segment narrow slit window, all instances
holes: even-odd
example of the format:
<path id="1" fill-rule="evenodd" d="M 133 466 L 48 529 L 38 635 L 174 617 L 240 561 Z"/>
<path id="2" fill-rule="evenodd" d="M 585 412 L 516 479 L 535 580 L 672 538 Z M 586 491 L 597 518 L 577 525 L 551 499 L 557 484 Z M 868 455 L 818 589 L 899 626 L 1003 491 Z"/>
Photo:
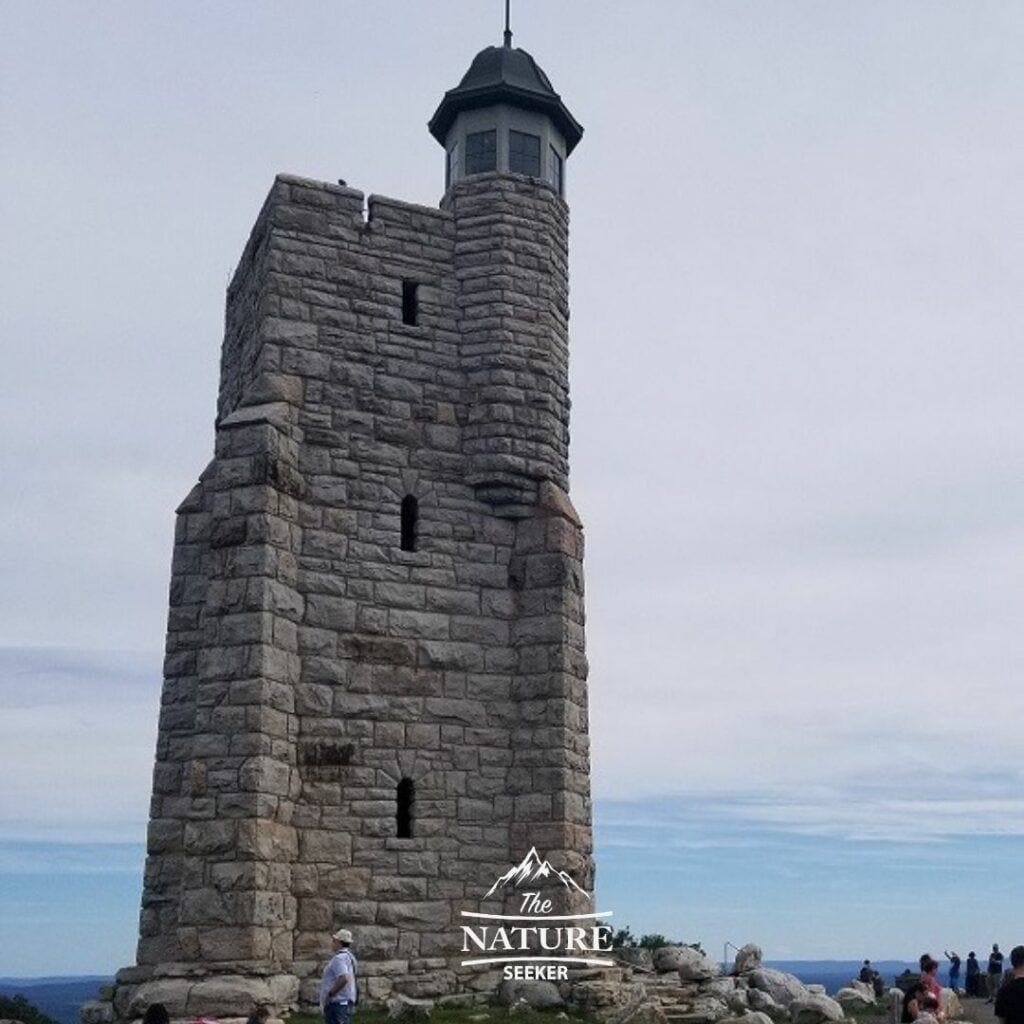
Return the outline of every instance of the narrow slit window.
<path id="1" fill-rule="evenodd" d="M 402 322 L 407 325 L 416 325 L 418 321 L 419 308 L 418 297 L 418 282 L 405 279 L 402 283 Z"/>
<path id="2" fill-rule="evenodd" d="M 397 784 L 396 797 L 396 834 L 398 838 L 412 838 L 413 834 L 414 807 L 415 803 L 415 785 L 412 779 L 404 778 Z"/>
<path id="3" fill-rule="evenodd" d="M 410 551 L 416 551 L 418 519 L 418 499 L 412 495 L 407 495 L 401 502 L 401 533 L 400 544 L 401 550 Z"/>

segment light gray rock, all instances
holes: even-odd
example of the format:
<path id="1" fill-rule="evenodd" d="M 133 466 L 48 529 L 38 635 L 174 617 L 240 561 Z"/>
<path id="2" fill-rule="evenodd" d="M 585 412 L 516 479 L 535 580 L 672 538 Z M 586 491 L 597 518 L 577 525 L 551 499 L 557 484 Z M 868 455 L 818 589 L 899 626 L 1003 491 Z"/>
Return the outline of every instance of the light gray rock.
<path id="1" fill-rule="evenodd" d="M 79 1009 L 79 1019 L 82 1024 L 110 1024 L 114 1019 L 114 1012 L 112 1002 L 96 1000 L 83 1003 Z"/>
<path id="2" fill-rule="evenodd" d="M 825 985 L 816 983 L 812 983 L 805 986 L 809 993 L 821 995 L 828 995 L 827 990 Z"/>
<path id="3" fill-rule="evenodd" d="M 796 1000 L 808 996 L 807 988 L 794 976 L 784 972 L 773 969 L 761 967 L 751 971 L 747 977 L 750 987 L 767 993 L 779 1004 L 787 1008 Z"/>
<path id="4" fill-rule="evenodd" d="M 719 1022 L 719 1024 L 771 1024 L 771 1019 L 764 1014 L 759 1012 L 747 1012 L 745 1013 Z"/>
<path id="5" fill-rule="evenodd" d="M 531 1008 L 542 1009 L 561 1007 L 564 1002 L 558 988 L 553 982 L 542 980 L 503 980 L 497 990 L 498 1001 L 504 1006 L 512 1006 L 521 1000 L 526 1002 Z"/>
<path id="6" fill-rule="evenodd" d="M 827 996 L 808 994 L 806 997 L 794 1000 L 790 1006 L 791 1021 L 795 1024 L 825 1024 L 825 1022 L 838 1021 L 844 1018 L 843 1008 L 839 1003 Z"/>
<path id="7" fill-rule="evenodd" d="M 722 973 L 719 964 L 697 949 L 686 949 L 677 970 L 681 981 L 703 981 L 715 978 Z"/>
<path id="8" fill-rule="evenodd" d="M 691 1002 L 686 1015 L 686 1021 L 690 1024 L 711 1024 L 728 1018 L 736 1012 L 731 1010 L 725 1001 L 716 997 L 708 995 L 700 995 Z"/>
<path id="9" fill-rule="evenodd" d="M 875 1004 L 875 999 L 872 993 L 870 997 L 863 992 L 852 987 L 845 987 L 836 992 L 835 999 L 844 1009 L 852 1009 L 865 1008 Z"/>
<path id="10" fill-rule="evenodd" d="M 747 943 L 737 951 L 734 962 L 733 973 L 738 975 L 759 968 L 762 962 L 762 949 L 754 943 Z"/>
<path id="11" fill-rule="evenodd" d="M 750 987 L 746 994 L 749 1005 L 752 1010 L 763 1013 L 774 1021 L 783 1021 L 789 1019 L 789 1009 L 775 1000 L 768 992 Z"/>
<path id="12" fill-rule="evenodd" d="M 719 965 L 710 959 L 702 952 L 689 946 L 665 946 L 655 950 L 653 956 L 653 967 L 659 973 L 678 972 L 682 981 L 701 981 L 716 977 L 720 972 Z"/>
<path id="13" fill-rule="evenodd" d="M 627 1012 L 625 1016 L 620 1019 L 616 1024 L 667 1024 L 668 1020 L 665 1010 L 657 1000 L 646 1000 Z"/>
<path id="14" fill-rule="evenodd" d="M 128 1010 L 129 1017 L 141 1017 L 150 1005 L 161 1003 L 166 1007 L 171 1017 L 186 1017 L 189 993 L 192 987 L 192 982 L 185 979 L 159 979 L 141 983 L 133 993 Z"/>
<path id="15" fill-rule="evenodd" d="M 730 975 L 726 975 L 701 983 L 701 991 L 718 995 L 725 996 L 737 990 L 739 979 Z"/>
<path id="16" fill-rule="evenodd" d="M 744 1015 L 751 1009 L 752 1004 L 748 999 L 748 992 L 741 990 L 733 990 L 724 997 L 726 1004 L 730 1011 L 739 1015 Z"/>
<path id="17" fill-rule="evenodd" d="M 642 970 L 652 971 L 654 967 L 652 951 L 646 948 L 636 947 L 621 947 L 613 950 L 611 956 L 619 963 L 636 967 Z"/>

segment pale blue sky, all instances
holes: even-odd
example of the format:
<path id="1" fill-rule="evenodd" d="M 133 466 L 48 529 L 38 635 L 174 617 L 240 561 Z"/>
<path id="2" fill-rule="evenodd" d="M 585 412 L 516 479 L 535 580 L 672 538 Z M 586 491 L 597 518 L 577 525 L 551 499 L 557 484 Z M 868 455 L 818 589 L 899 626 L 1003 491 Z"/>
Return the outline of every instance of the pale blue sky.
<path id="1" fill-rule="evenodd" d="M 1024 893 L 1011 871 L 1024 852 L 1020 727 L 1024 652 L 1024 362 L 1020 308 L 1024 287 L 1023 6 L 1012 2 L 514 2 L 516 42 L 535 54 L 587 131 L 567 170 L 572 219 L 573 496 L 586 521 L 589 643 L 600 895 L 625 922 L 706 942 L 759 940 L 770 956 L 915 956 L 922 948 L 1020 941 L 1007 914 Z M 210 456 L 224 286 L 275 172 L 289 171 L 430 204 L 440 197 L 444 162 L 424 123 L 479 47 L 500 40 L 501 2 L 46 2 L 5 0 L 0 35 L 0 302 L 5 373 L 0 381 L 0 608 L 0 975 L 112 970 L 131 958 L 155 722 L 174 509 Z"/>

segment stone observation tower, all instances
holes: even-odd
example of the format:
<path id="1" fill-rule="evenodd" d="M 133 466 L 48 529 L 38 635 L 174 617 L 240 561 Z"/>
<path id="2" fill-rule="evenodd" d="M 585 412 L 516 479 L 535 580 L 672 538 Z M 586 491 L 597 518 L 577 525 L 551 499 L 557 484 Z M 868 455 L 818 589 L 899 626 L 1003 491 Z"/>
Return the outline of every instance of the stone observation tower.
<path id="1" fill-rule="evenodd" d="M 152 1001 L 165 1003 L 173 1015 L 245 1012 L 255 999 L 281 1009 L 311 1000 L 336 927 L 353 929 L 366 997 L 439 994 L 482 984 L 480 973 L 460 969 L 460 910 L 477 910 L 496 877 L 533 847 L 591 892 L 593 886 L 581 523 L 568 497 L 569 445 L 566 161 L 583 133 L 535 60 L 507 42 L 479 52 L 459 85 L 445 94 L 428 127 L 444 148 L 445 193 L 436 209 L 286 175 L 275 179 L 228 290 L 213 459 L 178 510 L 165 669 L 136 966 L 120 971 L 112 1003 L 118 1018 L 137 1017 Z"/>

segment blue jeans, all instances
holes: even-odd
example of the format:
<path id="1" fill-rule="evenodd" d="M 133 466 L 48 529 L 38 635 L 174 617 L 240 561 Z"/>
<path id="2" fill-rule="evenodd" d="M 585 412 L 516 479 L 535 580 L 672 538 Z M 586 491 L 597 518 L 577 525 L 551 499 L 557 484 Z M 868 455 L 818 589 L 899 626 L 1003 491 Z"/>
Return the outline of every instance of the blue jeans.
<path id="1" fill-rule="evenodd" d="M 324 1015 L 326 1024 L 350 1024 L 354 1008 L 353 1004 L 348 1001 L 332 1001 L 325 1006 Z"/>

